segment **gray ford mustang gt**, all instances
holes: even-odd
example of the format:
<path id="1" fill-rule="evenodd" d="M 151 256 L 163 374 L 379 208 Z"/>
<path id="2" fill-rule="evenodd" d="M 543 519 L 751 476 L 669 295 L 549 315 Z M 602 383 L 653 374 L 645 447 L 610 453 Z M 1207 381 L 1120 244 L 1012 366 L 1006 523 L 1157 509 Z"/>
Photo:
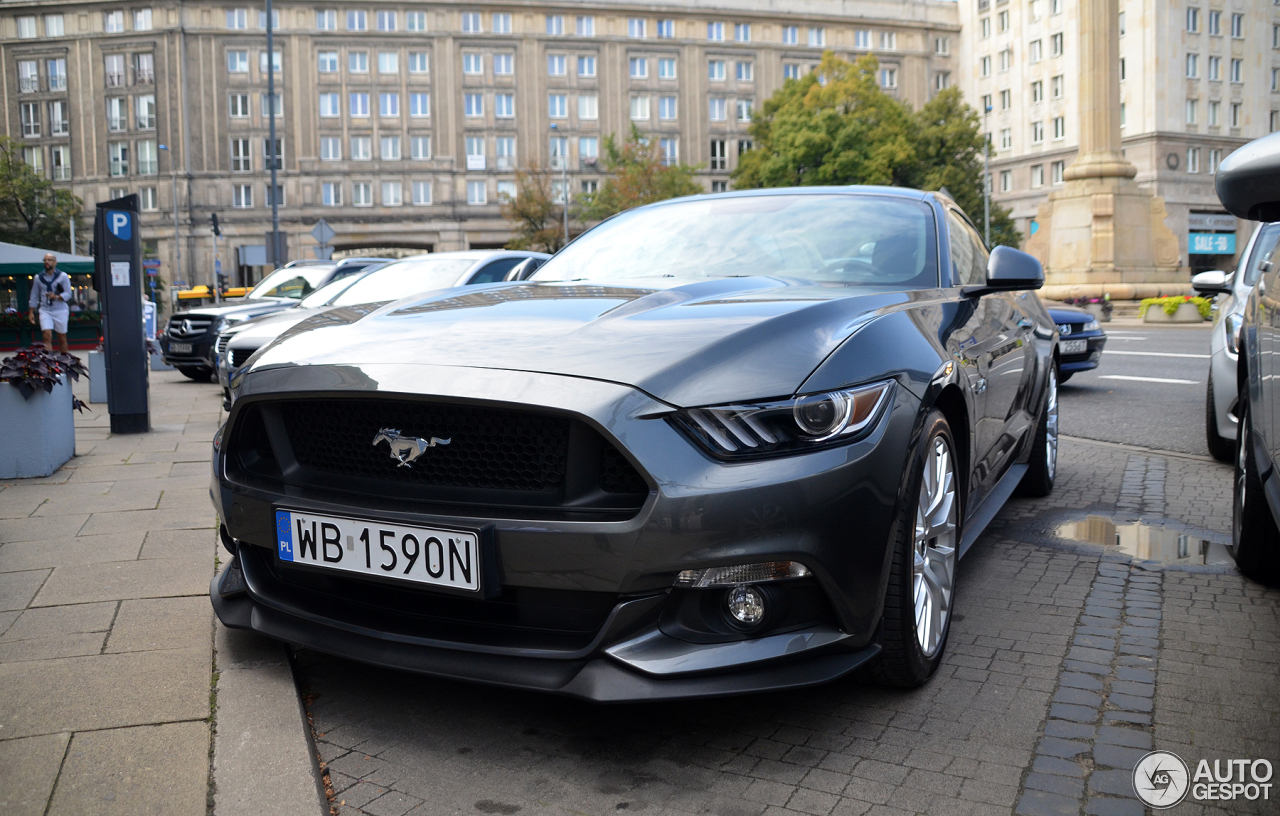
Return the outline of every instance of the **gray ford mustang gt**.
<path id="1" fill-rule="evenodd" d="M 989 253 L 969 219 L 942 193 L 852 186 L 752 191 L 678 199 L 628 211 L 584 233 L 526 281 L 441 290 L 378 306 L 335 310 L 292 329 L 235 375 L 235 405 L 214 443 L 212 494 L 232 562 L 211 584 L 212 604 L 223 623 L 347 658 L 434 675 L 611 701 L 707 697 L 826 683 L 862 667 L 887 685 L 924 683 L 940 663 L 952 618 L 958 560 L 1014 490 L 1042 496 L 1052 489 L 1057 454 L 1056 327 L 1036 295 L 1044 274 L 1035 258 L 1005 246 Z"/>

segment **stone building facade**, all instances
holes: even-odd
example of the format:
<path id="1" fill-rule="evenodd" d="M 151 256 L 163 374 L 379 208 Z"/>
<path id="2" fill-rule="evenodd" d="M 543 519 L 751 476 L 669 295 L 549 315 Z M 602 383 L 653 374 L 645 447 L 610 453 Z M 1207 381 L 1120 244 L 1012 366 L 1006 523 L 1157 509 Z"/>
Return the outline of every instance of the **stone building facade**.
<path id="1" fill-rule="evenodd" d="M 1120 0 L 1121 115 L 1124 155 L 1138 169 L 1137 181 L 1166 202 L 1167 223 L 1179 240 L 1180 264 L 1192 272 L 1216 268 L 1230 269 L 1254 227 L 1224 214 L 1214 190 L 1214 170 L 1223 158 L 1242 144 L 1280 128 L 1280 3 L 1269 0 Z M 969 103 L 980 109 L 990 106 L 986 128 L 991 140 L 991 180 L 994 200 L 1010 208 L 1024 236 L 1035 230 L 1037 208 L 1057 185 L 1076 154 L 1079 141 L 1079 83 L 1091 74 L 1079 59 L 1080 4 L 1066 0 L 958 0 L 961 30 L 957 79 Z"/>
<path id="2" fill-rule="evenodd" d="M 882 85 L 917 108 L 958 73 L 959 29 L 956 3 L 933 0 L 800 0 L 781 6 L 768 0 L 722 0 L 712 8 L 687 0 L 520 3 L 503 2 L 439 3 L 355 0 L 275 4 L 277 148 L 268 145 L 267 55 L 264 6 L 237 1 L 151 2 L 16 1 L 0 9 L 0 71 L 6 134 L 21 142 L 30 163 L 83 198 L 87 209 L 125 192 L 141 195 L 145 241 L 163 265 L 162 277 L 191 284 L 211 282 L 214 263 L 210 215 L 217 213 L 224 233 L 218 254 L 233 283 L 249 283 L 262 273 L 264 234 L 270 227 L 268 161 L 278 161 L 279 215 L 292 258 L 312 257 L 316 244 L 308 232 L 321 217 L 335 229 L 334 248 L 347 252 L 390 248 L 423 251 L 499 246 L 511 235 L 500 213 L 499 196 L 513 191 L 516 168 L 565 168 L 571 195 L 598 186 L 603 136 L 625 134 L 634 122 L 671 160 L 699 165 L 698 177 L 708 190 L 726 189 L 740 152 L 749 148 L 749 110 L 792 77 L 808 72 L 828 49 L 850 59 L 870 52 L 880 58 Z M 183 260 L 174 273 L 174 195 Z"/>

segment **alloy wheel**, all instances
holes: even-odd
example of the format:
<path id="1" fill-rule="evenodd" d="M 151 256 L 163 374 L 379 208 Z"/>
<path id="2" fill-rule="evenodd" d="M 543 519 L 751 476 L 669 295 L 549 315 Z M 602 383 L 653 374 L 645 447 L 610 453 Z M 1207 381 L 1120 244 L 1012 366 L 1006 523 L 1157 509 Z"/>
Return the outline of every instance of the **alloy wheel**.
<path id="1" fill-rule="evenodd" d="M 957 524 L 956 479 L 953 456 L 947 439 L 939 434 L 931 440 L 926 455 L 917 506 L 913 546 L 913 582 L 912 586 L 917 639 L 925 657 L 932 657 L 940 648 L 950 614 L 954 587 Z"/>
<path id="2" fill-rule="evenodd" d="M 1055 367 L 1050 369 L 1048 374 L 1046 412 L 1046 466 L 1047 474 L 1050 480 L 1054 478 L 1056 471 L 1056 461 L 1058 453 L 1059 435 L 1058 397 L 1057 386 L 1058 381 Z"/>

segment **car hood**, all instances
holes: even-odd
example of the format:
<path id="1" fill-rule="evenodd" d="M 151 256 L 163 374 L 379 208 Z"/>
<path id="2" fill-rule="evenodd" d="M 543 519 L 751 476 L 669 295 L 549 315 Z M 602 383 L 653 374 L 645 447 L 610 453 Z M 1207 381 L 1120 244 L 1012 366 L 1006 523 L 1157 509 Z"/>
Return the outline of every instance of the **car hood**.
<path id="1" fill-rule="evenodd" d="M 1048 311 L 1055 324 L 1074 323 L 1086 323 L 1093 318 L 1093 314 L 1081 308 L 1071 307 L 1048 307 Z"/>
<path id="2" fill-rule="evenodd" d="M 229 330 L 231 344 L 238 346 L 243 342 L 258 347 L 274 339 L 285 331 L 322 311 L 328 307 L 321 307 L 314 309 L 288 308 L 257 316 L 239 323 Z"/>
<path id="3" fill-rule="evenodd" d="M 175 318 L 179 319 L 190 316 L 196 316 L 216 318 L 232 316 L 243 317 L 269 313 L 285 308 L 296 301 L 283 298 L 260 298 L 249 301 L 242 300 L 224 305 L 206 306 L 174 314 L 171 319 Z"/>
<path id="4" fill-rule="evenodd" d="M 454 289 L 398 301 L 377 309 L 337 308 L 296 327 L 258 357 L 248 375 L 263 368 L 299 365 L 364 366 L 423 364 L 539 372 L 628 384 L 672 405 L 701 405 L 790 395 L 842 341 L 880 314 L 904 308 L 916 300 L 937 298 L 937 291 L 885 292 L 791 279 L 748 277 L 682 283 L 668 279 L 648 279 L 619 286 L 572 283 L 515 283 Z"/>

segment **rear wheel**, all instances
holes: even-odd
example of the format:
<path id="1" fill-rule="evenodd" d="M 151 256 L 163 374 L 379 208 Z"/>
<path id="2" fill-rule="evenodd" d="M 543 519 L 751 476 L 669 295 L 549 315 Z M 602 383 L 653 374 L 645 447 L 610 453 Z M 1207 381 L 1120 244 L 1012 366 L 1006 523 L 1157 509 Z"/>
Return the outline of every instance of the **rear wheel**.
<path id="1" fill-rule="evenodd" d="M 1280 583 L 1280 533 L 1267 503 L 1252 446 L 1251 412 L 1247 400 L 1247 395 L 1242 391 L 1238 402 L 1241 412 L 1237 445 L 1233 500 L 1232 553 L 1241 572 L 1252 579 L 1271 586 Z"/>
<path id="2" fill-rule="evenodd" d="M 941 661 L 951 622 L 960 526 L 959 478 L 956 466 L 955 446 L 949 426 L 941 412 L 934 410 L 926 420 L 921 445 L 916 449 L 906 496 L 897 521 L 893 555 L 882 620 L 881 653 L 871 672 L 883 684 L 900 687 L 915 687 L 924 683 L 936 670 Z"/>
<path id="3" fill-rule="evenodd" d="M 208 382 L 213 374 L 213 370 L 207 367 L 195 366 L 177 366 L 179 372 L 189 379 L 198 382 Z"/>
<path id="4" fill-rule="evenodd" d="M 1211 369 L 1208 376 L 1208 384 L 1206 396 L 1206 441 L 1209 452 L 1217 460 L 1228 463 L 1232 462 L 1236 452 L 1233 441 L 1222 437 L 1218 432 L 1217 412 L 1215 402 L 1213 376 Z"/>
<path id="5" fill-rule="evenodd" d="M 1028 468 L 1018 486 L 1017 493 L 1022 496 L 1033 497 L 1044 497 L 1051 493 L 1054 483 L 1059 440 L 1059 426 L 1057 385 L 1058 381 L 1056 366 L 1050 366 L 1047 377 L 1044 407 L 1037 426 Z"/>

